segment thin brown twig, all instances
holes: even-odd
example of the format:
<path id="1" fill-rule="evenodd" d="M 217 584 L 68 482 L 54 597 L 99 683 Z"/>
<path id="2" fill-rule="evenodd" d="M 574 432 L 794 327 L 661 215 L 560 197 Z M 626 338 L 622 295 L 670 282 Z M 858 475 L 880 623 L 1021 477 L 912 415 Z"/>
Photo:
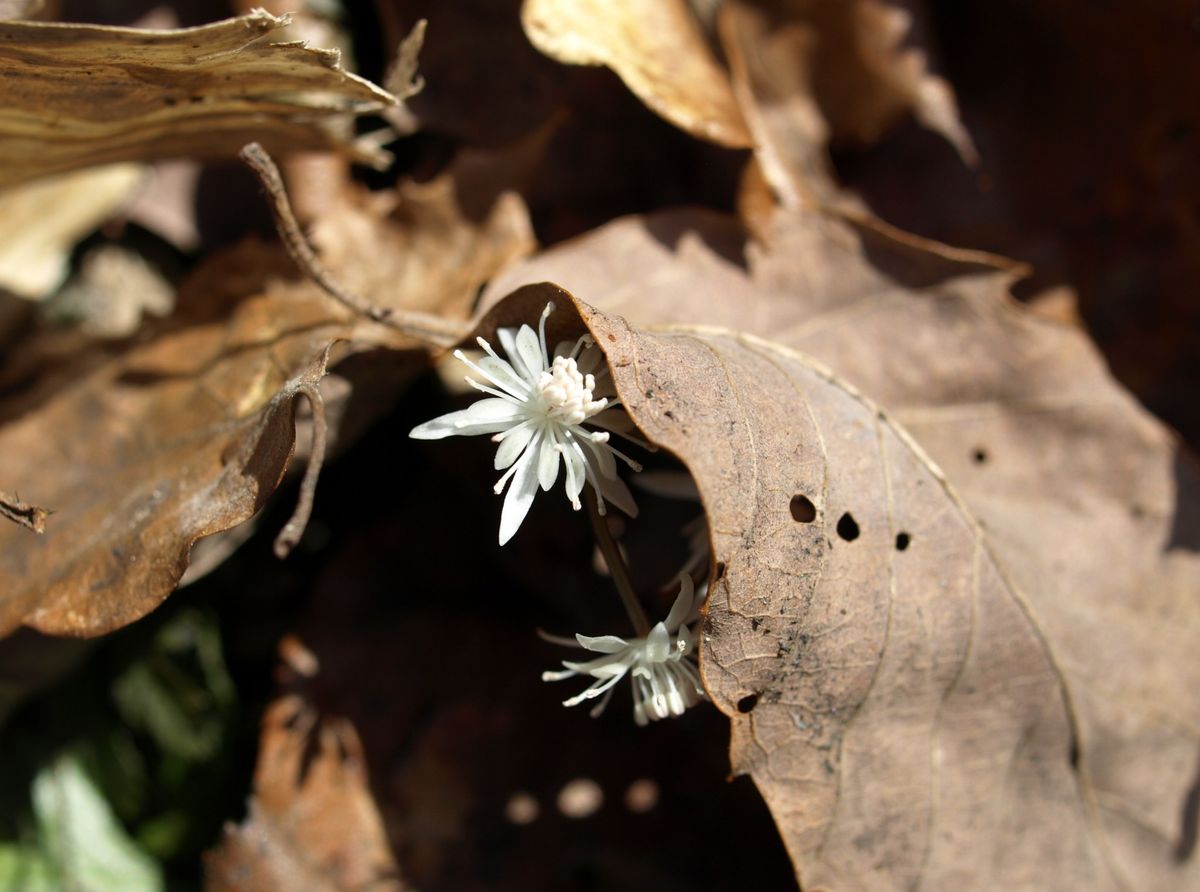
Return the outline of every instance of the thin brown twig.
<path id="1" fill-rule="evenodd" d="M 585 487 L 583 495 L 596 539 L 623 604 L 638 636 L 644 638 L 649 634 L 651 627 L 646 614 L 635 592 L 625 561 L 604 517 L 599 511 L 599 507 L 595 495 L 589 487 Z"/>
<path id="2" fill-rule="evenodd" d="M 281 559 L 286 558 L 300 540 L 311 516 L 317 484 L 325 455 L 328 429 L 323 400 L 315 385 L 307 384 L 298 388 L 297 392 L 304 395 L 308 400 L 312 413 L 312 436 L 310 453 L 293 513 L 276 538 L 274 544 L 274 554 Z"/>
<path id="3" fill-rule="evenodd" d="M 46 509 L 24 502 L 17 496 L 0 491 L 0 516 L 16 523 L 39 534 L 44 532 L 46 518 L 49 513 Z"/>
<path id="4" fill-rule="evenodd" d="M 289 253 L 300 268 L 329 295 L 356 313 L 408 335 L 438 346 L 449 346 L 460 341 L 467 331 L 467 326 L 429 314 L 380 306 L 346 289 L 332 277 L 320 262 L 294 214 L 278 167 L 259 143 L 250 143 L 242 148 L 238 155 L 257 176 L 269 199 L 277 230 Z"/>

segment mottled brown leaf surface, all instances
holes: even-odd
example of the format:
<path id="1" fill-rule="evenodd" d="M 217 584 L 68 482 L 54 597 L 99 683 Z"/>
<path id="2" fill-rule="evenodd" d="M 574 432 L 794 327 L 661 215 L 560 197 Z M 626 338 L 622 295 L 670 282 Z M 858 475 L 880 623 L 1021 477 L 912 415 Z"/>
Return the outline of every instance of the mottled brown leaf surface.
<path id="1" fill-rule="evenodd" d="M 618 74 L 634 94 L 665 119 L 696 137 L 732 147 L 750 146 L 750 136 L 741 117 L 726 74 L 713 57 L 686 1 L 676 0 L 525 0 L 521 13 L 523 26 L 531 42 L 541 51 L 563 63 L 578 65 L 606 65 Z"/>
<path id="2" fill-rule="evenodd" d="M 403 888 L 380 818 L 369 791 L 364 758 L 357 732 L 348 721 L 322 718 L 299 696 L 287 696 L 270 705 L 264 717 L 261 744 L 247 819 L 241 825 L 228 827 L 219 847 L 206 857 L 206 892 L 258 892 L 269 889 L 332 892 L 369 889 L 373 892 L 400 892 Z"/>
<path id="3" fill-rule="evenodd" d="M 195 540 L 243 522 L 259 509 L 279 482 L 293 449 L 295 400 L 323 377 L 330 343 L 355 333 L 353 320 L 309 286 L 245 292 L 237 278 L 248 273 L 261 283 L 261 257 L 249 251 L 250 269 L 230 258 L 209 268 L 181 297 L 185 315 L 134 346 L 109 357 L 94 353 L 73 378 L 51 379 L 4 406 L 9 420 L 0 433 L 7 474 L 56 510 L 53 528 L 34 541 L 14 526 L 0 527 L 0 573 L 6 581 L 0 604 L 0 628 L 8 632 L 22 622 L 56 634 L 96 635 L 129 623 L 155 607 L 172 590 L 186 566 L 189 549 Z"/>
<path id="4" fill-rule="evenodd" d="M 390 94 L 340 68 L 337 53 L 292 43 L 272 43 L 267 36 L 287 22 L 260 11 L 246 16 L 196 28 L 160 31 L 81 25 L 10 22 L 0 24 L 0 182 L 0 188 L 47 174 L 104 163 L 175 156 L 230 157 L 245 143 L 258 139 L 271 148 L 327 148 L 345 142 L 323 123 L 353 113 L 380 109 L 394 100 Z"/>

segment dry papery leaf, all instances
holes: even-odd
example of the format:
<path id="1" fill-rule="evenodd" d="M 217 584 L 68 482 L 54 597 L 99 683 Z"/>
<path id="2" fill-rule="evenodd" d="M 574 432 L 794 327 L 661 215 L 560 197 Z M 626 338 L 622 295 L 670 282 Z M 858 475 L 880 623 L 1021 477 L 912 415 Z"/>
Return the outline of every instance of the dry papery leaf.
<path id="1" fill-rule="evenodd" d="M 632 92 L 660 116 L 694 136 L 730 147 L 747 147 L 752 143 L 729 85 L 728 77 L 714 58 L 686 0 L 525 0 L 520 14 L 528 39 L 543 53 L 567 65 L 605 65 L 619 75 Z"/>
<path id="2" fill-rule="evenodd" d="M 209 892 L 258 892 L 269 889 L 335 892 L 352 889 L 369 889 L 373 892 L 399 892 L 404 888 L 368 786 L 361 743 L 349 721 L 323 719 L 300 697 L 292 694 L 274 702 L 265 714 L 248 818 L 239 826 L 227 826 L 223 841 L 205 858 L 205 889 Z"/>
<path id="3" fill-rule="evenodd" d="M 322 149 L 346 143 L 334 124 L 352 114 L 377 110 L 395 102 L 394 96 L 339 68 L 337 52 L 291 43 L 272 43 L 263 38 L 288 23 L 260 10 L 242 17 L 194 28 L 164 31 L 97 26 L 15 22 L 0 23 L 0 137 L 0 187 L 75 168 L 129 160 L 144 160 L 174 156 L 228 157 L 253 139 L 277 150 Z M 365 149 L 357 153 L 360 160 L 379 164 L 382 157 Z"/>
<path id="4" fill-rule="evenodd" d="M 1170 435 L 1114 383 L 1082 333 L 1025 313 L 1005 296 L 1012 272 L 981 255 L 942 249 L 867 220 L 810 217 L 780 225 L 770 251 L 748 241 L 728 218 L 684 212 L 619 222 L 511 271 L 507 281 L 554 276 L 603 307 L 649 323 L 693 319 L 760 331 L 819 358 L 732 332 L 639 333 L 608 316 L 583 314 L 610 358 L 620 397 L 649 438 L 679 455 L 697 479 L 707 509 L 717 571 L 701 655 L 705 680 L 718 705 L 733 718 L 733 767 L 754 776 L 778 822 L 805 888 L 1044 888 L 1061 883 L 1085 888 L 1192 888 L 1196 883 L 1194 800 L 1200 746 L 1195 641 L 1200 634 L 1197 475 Z M 506 318 L 547 300 L 545 288 L 498 304 Z M 890 416 L 828 370 L 822 360 L 895 411 Z M 910 425 L 921 446 L 899 427 L 896 416 Z"/>
<path id="5" fill-rule="evenodd" d="M 754 5 L 770 15 L 779 34 L 790 33 L 797 42 L 797 55 L 791 63 L 803 70 L 835 142 L 872 144 L 903 116 L 911 113 L 922 125 L 946 138 L 966 164 L 978 164 L 978 154 L 959 117 L 956 99 L 950 83 L 929 71 L 928 35 L 923 26 L 923 3 L 918 0 L 851 0 L 841 3 L 825 3 L 818 0 L 761 0 L 755 3 L 729 3 L 721 16 L 745 16 Z"/>
<path id="6" fill-rule="evenodd" d="M 482 283 L 534 251 L 537 243 L 525 204 L 518 193 L 502 188 L 516 166 L 524 166 L 522 145 L 506 151 L 462 150 L 448 168 L 435 179 L 422 183 L 404 180 L 393 190 L 372 192 L 344 180 L 326 196 L 310 230 L 311 240 L 347 288 L 382 306 L 402 303 L 407 309 L 434 311 L 446 319 L 468 319 Z"/>

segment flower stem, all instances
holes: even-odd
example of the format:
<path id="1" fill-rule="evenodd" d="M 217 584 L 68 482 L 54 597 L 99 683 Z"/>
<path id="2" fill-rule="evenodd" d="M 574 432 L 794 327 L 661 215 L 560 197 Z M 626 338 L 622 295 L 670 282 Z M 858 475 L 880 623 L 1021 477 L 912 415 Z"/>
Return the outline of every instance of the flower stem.
<path id="1" fill-rule="evenodd" d="M 596 498 L 590 487 L 585 487 L 583 495 L 596 539 L 627 613 L 634 627 L 638 637 L 645 638 L 649 634 L 651 627 L 645 612 L 634 590 L 626 564 L 604 516 L 600 514 Z"/>

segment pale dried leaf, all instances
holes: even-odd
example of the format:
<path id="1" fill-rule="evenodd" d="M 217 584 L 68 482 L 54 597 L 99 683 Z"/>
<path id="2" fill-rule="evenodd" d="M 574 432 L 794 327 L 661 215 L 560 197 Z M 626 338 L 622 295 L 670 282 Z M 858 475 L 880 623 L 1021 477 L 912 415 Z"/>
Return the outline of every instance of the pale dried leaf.
<path id="1" fill-rule="evenodd" d="M 118 164 L 63 174 L 0 191 L 0 286 L 24 298 L 41 299 L 58 287 L 67 274 L 69 257 L 76 243 L 107 219 L 123 204 L 131 199 L 144 173 L 143 167 L 135 164 Z"/>
<path id="2" fill-rule="evenodd" d="M 342 140 L 326 124 L 351 114 L 377 110 L 395 101 L 393 96 L 340 68 L 336 51 L 315 49 L 294 43 L 272 43 L 264 38 L 288 22 L 261 11 L 197 28 L 161 31 L 82 25 L 7 22 L 0 25 L 0 40 L 10 48 L 0 59 L 0 187 L 75 168 L 128 160 L 144 160 L 174 156 L 228 157 L 253 139 L 286 150 L 336 147 Z M 377 155 L 362 160 L 381 161 Z"/>
<path id="3" fill-rule="evenodd" d="M 323 892 L 369 889 L 373 892 L 399 892 L 403 889 L 380 816 L 371 796 L 361 744 L 353 726 L 346 720 L 323 721 L 299 696 L 287 696 L 270 705 L 265 716 L 248 818 L 239 826 L 229 826 L 221 843 L 205 857 L 206 892 L 259 892 L 271 889 Z"/>
<path id="4" fill-rule="evenodd" d="M 633 93 L 661 117 L 698 138 L 732 147 L 749 147 L 750 137 L 734 99 L 726 72 L 717 64 L 685 0 L 524 0 L 522 22 L 529 39 L 540 51 L 565 64 L 607 66 L 617 73 Z"/>

